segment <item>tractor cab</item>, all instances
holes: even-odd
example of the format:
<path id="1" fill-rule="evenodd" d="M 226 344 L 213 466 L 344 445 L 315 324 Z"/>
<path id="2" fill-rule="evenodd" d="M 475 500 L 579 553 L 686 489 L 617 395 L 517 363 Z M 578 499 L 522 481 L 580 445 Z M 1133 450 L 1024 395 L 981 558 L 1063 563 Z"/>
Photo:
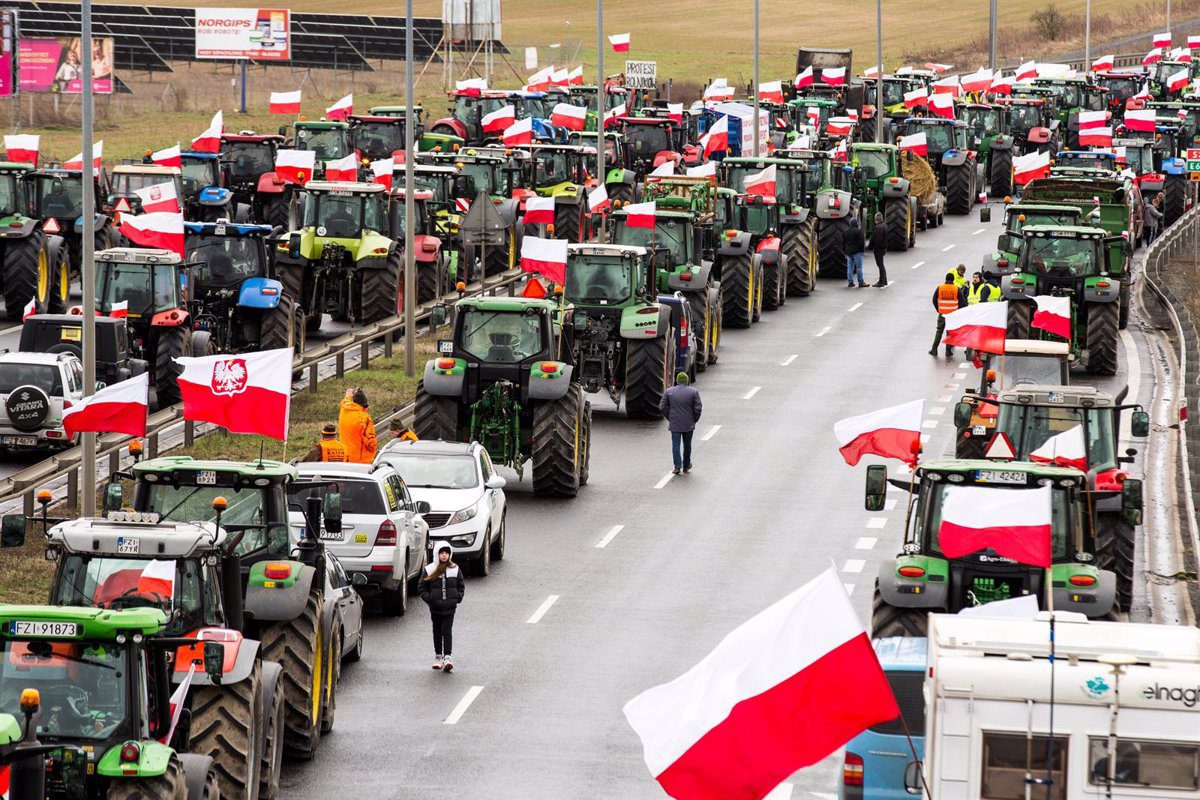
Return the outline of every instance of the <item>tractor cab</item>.
<path id="1" fill-rule="evenodd" d="M 610 242 L 617 245 L 650 249 L 657 247 L 666 248 L 669 252 L 673 263 L 677 265 L 699 265 L 701 253 L 696 241 L 698 230 L 693 224 L 693 215 L 690 211 L 676 210 L 665 210 L 661 207 L 656 212 L 654 230 L 627 225 L 627 214 L 623 211 L 614 211 L 609 220 Z"/>
<path id="2" fill-rule="evenodd" d="M 456 196 L 472 202 L 481 190 L 495 199 L 510 197 L 517 186 L 522 168 L 518 160 L 499 151 L 469 148 L 455 153 L 435 153 L 430 156 L 430 164 L 457 169 L 457 178 L 451 181 L 451 186 Z"/>
<path id="3" fill-rule="evenodd" d="M 1082 110 L 1098 111 L 1106 109 L 1105 93 L 1100 87 L 1089 84 L 1084 77 L 1037 77 L 1032 82 L 1032 86 L 1047 89 L 1052 93 L 1061 124 L 1067 124 L 1067 116 Z"/>
<path id="4" fill-rule="evenodd" d="M 1009 122 L 1007 115 L 1003 113 L 1002 107 L 990 104 L 976 103 L 967 103 L 959 106 L 957 110 L 959 118 L 966 124 L 970 132 L 969 137 L 972 147 L 977 150 L 983 149 L 985 145 L 1000 137 L 1008 136 Z"/>
<path id="5" fill-rule="evenodd" d="M 406 105 L 383 105 L 371 107 L 368 111 L 369 117 L 380 117 L 405 119 L 407 114 Z M 413 114 L 415 122 L 414 133 L 414 138 L 424 131 L 425 125 L 423 115 L 423 106 L 419 104 L 413 104 Z"/>
<path id="6" fill-rule="evenodd" d="M 1006 205 L 1004 209 L 1004 230 L 998 237 L 996 251 L 984 258 L 982 270 L 986 280 L 998 286 L 1002 277 L 1017 270 L 1024 239 L 1021 234 L 1025 227 L 1042 225 L 1057 226 L 1075 226 L 1081 224 L 1081 211 L 1077 205 L 1019 202 Z"/>
<path id="7" fill-rule="evenodd" d="M 997 99 L 996 103 L 1002 108 L 1007 119 L 1008 128 L 1016 141 L 1022 146 L 1024 152 L 1031 152 L 1037 150 L 1057 149 L 1056 145 L 1051 147 L 1053 130 L 1058 127 L 1058 121 L 1053 118 L 1052 108 L 1044 97 L 1010 97 Z"/>
<path id="8" fill-rule="evenodd" d="M 684 147 L 684 129 L 681 123 L 667 117 L 622 117 L 619 123 L 622 136 L 622 148 L 625 164 L 641 175 L 647 174 L 666 161 L 679 161 Z"/>
<path id="9" fill-rule="evenodd" d="M 936 169 L 946 155 L 972 149 L 972 144 L 970 140 L 971 132 L 965 122 L 933 117 L 911 117 L 904 120 L 902 124 L 901 135 L 908 136 L 923 132 L 925 133 L 929 160 Z"/>
<path id="10" fill-rule="evenodd" d="M 0 220 L 5 224 L 14 220 L 10 218 L 26 218 L 31 206 L 28 180 L 33 168 L 27 163 L 0 161 Z"/>
<path id="11" fill-rule="evenodd" d="M 294 133 L 292 139 L 292 148 L 302 151 L 313 151 L 319 168 L 323 170 L 323 166 L 326 162 L 344 158 L 354 152 L 354 148 L 349 123 L 341 121 L 299 121 L 294 124 Z"/>
<path id="12" fill-rule="evenodd" d="M 1023 241 L 1017 267 L 1017 272 L 1026 272 L 1038 277 L 1038 289 L 1040 293 L 1055 294 L 1056 283 L 1069 284 L 1068 291 L 1073 291 L 1079 279 L 1107 275 L 1107 252 L 1105 231 L 1087 226 L 1058 226 L 1025 224 L 1020 234 Z"/>
<path id="13" fill-rule="evenodd" d="M 1113 147 L 1116 157 L 1117 168 L 1123 172 L 1127 170 L 1135 176 L 1143 194 L 1152 191 L 1162 190 L 1163 176 L 1157 173 L 1152 142 L 1140 139 L 1113 139 Z"/>
<path id="14" fill-rule="evenodd" d="M 436 121 L 431 128 L 433 133 L 459 137 L 471 146 L 481 144 L 485 138 L 482 125 L 482 118 L 510 104 L 508 92 L 500 90 L 461 90 L 453 93 L 450 116 Z"/>
<path id="15" fill-rule="evenodd" d="M 190 266 L 192 298 L 197 300 L 209 292 L 226 291 L 241 285 L 247 279 L 268 276 L 270 271 L 265 243 L 272 230 L 270 226 L 258 224 L 235 224 L 225 220 L 213 223 L 186 223 L 185 228 L 187 261 Z"/>
<path id="16" fill-rule="evenodd" d="M 1146 76 L 1139 72 L 1102 72 L 1093 74 L 1093 80 L 1098 87 L 1107 90 L 1105 94 L 1105 102 L 1107 107 L 1114 112 L 1125 109 L 1126 101 L 1138 94 L 1146 80 Z"/>
<path id="17" fill-rule="evenodd" d="M 360 158 L 369 162 L 391 158 L 395 153 L 405 151 L 406 145 L 405 119 L 401 116 L 352 116 L 348 118 L 352 145 Z"/>
<path id="18" fill-rule="evenodd" d="M 558 342 L 556 321 L 558 306 L 554 301 L 519 298 L 473 298 L 468 301 L 459 301 L 455 306 L 453 338 L 449 351 L 440 345 L 440 351 L 454 359 L 461 359 L 467 366 L 467 393 L 472 397 L 481 397 L 496 383 L 508 383 L 518 389 L 522 402 L 530 396 L 541 362 L 554 360 Z M 481 440 L 491 453 L 489 442 Z"/>
<path id="19" fill-rule="evenodd" d="M 222 134 L 220 155 L 222 166 L 226 169 L 228 182 L 240 202 L 247 202 L 257 188 L 260 178 L 274 172 L 276 154 L 284 140 L 283 136 L 271 134 L 263 135 L 244 133 L 242 134 Z"/>
<path id="20" fill-rule="evenodd" d="M 304 187 L 301 228 L 314 232 L 320 239 L 338 239 L 357 240 L 366 232 L 384 232 L 388 230 L 387 189 L 379 184 L 331 182 L 311 182 Z"/>
<path id="21" fill-rule="evenodd" d="M 589 170 L 595 163 L 596 156 L 594 147 L 587 147 L 567 145 L 533 145 L 531 149 L 531 158 L 527 163 L 527 183 L 543 196 L 577 192 L 581 191 L 591 177 Z"/>
<path id="22" fill-rule="evenodd" d="M 583 244 L 570 246 L 564 297 L 567 302 L 579 307 L 605 307 L 618 311 L 632 300 L 652 302 L 657 294 L 657 278 L 653 260 L 645 248 L 617 245 Z"/>
<path id="23" fill-rule="evenodd" d="M 1182 71 L 1188 73 L 1189 78 L 1194 74 L 1191 63 L 1168 60 L 1162 60 L 1150 66 L 1147 80 L 1151 93 L 1160 100 L 1165 99 L 1171 94 L 1168 88 L 1171 77 Z"/>
<path id="24" fill-rule="evenodd" d="M 113 248 L 96 254 L 97 313 L 112 314 L 114 304 L 127 303 L 127 319 L 135 337 L 143 326 L 160 325 L 174 313 L 178 320 L 187 280 L 179 255 L 170 251 L 139 248 Z"/>
<path id="25" fill-rule="evenodd" d="M 886 75 L 883 79 L 883 98 L 882 103 L 883 113 L 886 117 L 894 119 L 903 119 L 909 116 L 909 109 L 904 105 L 905 94 L 925 88 L 925 82 L 914 76 Z M 876 102 L 876 89 L 874 85 L 875 81 L 866 81 L 865 93 L 871 103 Z"/>
<path id="26" fill-rule="evenodd" d="M 1055 153 L 1051 168 L 1051 176 L 1094 176 L 1100 178 L 1115 179 L 1118 172 L 1117 156 L 1115 152 L 1108 150 L 1066 150 Z"/>
<path id="27" fill-rule="evenodd" d="M 141 213 L 142 201 L 136 193 L 139 190 L 145 190 L 160 184 L 169 183 L 173 184 L 177 203 L 182 203 L 184 191 L 180 168 L 140 164 L 125 164 L 113 167 L 108 195 L 103 206 L 103 212 L 111 215 L 115 212 Z"/>
<path id="28" fill-rule="evenodd" d="M 216 154 L 201 152 L 182 152 L 181 156 L 184 212 L 188 220 L 214 221 L 219 218 L 232 216 L 233 192 L 225 186 L 225 174 L 220 157 Z"/>

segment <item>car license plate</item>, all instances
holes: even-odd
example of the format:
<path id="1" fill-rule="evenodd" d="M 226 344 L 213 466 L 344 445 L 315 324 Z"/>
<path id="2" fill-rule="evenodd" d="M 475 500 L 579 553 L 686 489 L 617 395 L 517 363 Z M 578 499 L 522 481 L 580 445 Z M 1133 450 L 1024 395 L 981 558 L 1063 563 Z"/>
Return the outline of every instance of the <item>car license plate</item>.
<path id="1" fill-rule="evenodd" d="M 972 436 L 981 436 L 986 435 L 987 430 L 986 426 L 980 425 L 976 425 L 972 427 Z"/>
<path id="2" fill-rule="evenodd" d="M 197 472 L 196 477 L 196 481 L 197 485 L 215 485 L 217 482 L 217 474 L 215 470 L 202 470 Z"/>
<path id="3" fill-rule="evenodd" d="M 117 552 L 120 554 L 136 554 L 140 553 L 140 538 L 122 536 L 117 538 Z"/>
<path id="4" fill-rule="evenodd" d="M 343 532 L 333 532 L 323 529 L 320 534 L 319 539 L 326 541 L 334 541 L 341 542 L 343 539 Z"/>
<path id="5" fill-rule="evenodd" d="M 10 623 L 10 635 L 32 637 L 76 637 L 80 635 L 80 627 L 78 623 L 70 622 L 38 621 L 23 621 L 15 620 Z"/>
<path id="6" fill-rule="evenodd" d="M 27 436 L 13 436 L 9 435 L 1 438 L 4 445 L 21 446 L 37 446 L 38 442 L 37 437 Z"/>
<path id="7" fill-rule="evenodd" d="M 1023 485 L 1027 483 L 1027 477 L 1025 473 L 1017 471 L 987 470 L 976 470 L 976 481 L 979 483 L 997 483 Z"/>
<path id="8" fill-rule="evenodd" d="M 60 334 L 60 341 L 81 341 L 82 328 L 66 327 L 61 329 Z"/>
<path id="9" fill-rule="evenodd" d="M 442 354 L 449 355 L 453 353 L 453 340 L 438 340 L 437 347 L 438 345 L 438 352 Z"/>

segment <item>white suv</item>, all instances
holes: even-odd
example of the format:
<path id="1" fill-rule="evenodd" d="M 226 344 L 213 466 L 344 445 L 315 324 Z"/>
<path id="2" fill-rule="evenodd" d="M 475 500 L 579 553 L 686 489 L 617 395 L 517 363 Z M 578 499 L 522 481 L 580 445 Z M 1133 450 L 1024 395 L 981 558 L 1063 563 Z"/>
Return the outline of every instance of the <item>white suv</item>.
<path id="1" fill-rule="evenodd" d="M 61 426 L 64 410 L 83 398 L 83 369 L 79 358 L 70 353 L 11 352 L 0 354 L 0 447 L 10 451 L 67 448 L 74 445 Z"/>
<path id="2" fill-rule="evenodd" d="M 376 464 L 386 463 L 400 473 L 415 499 L 427 502 L 432 510 L 422 515 L 428 524 L 431 540 L 448 542 L 453 548 L 455 560 L 470 562 L 474 575 L 485 576 L 490 572 L 491 562 L 504 557 L 506 539 L 505 524 L 506 500 L 504 491 L 505 479 L 497 474 L 484 447 L 478 443 L 465 444 L 440 441 L 412 441 L 392 440 L 376 457 Z"/>
<path id="3" fill-rule="evenodd" d="M 296 465 L 300 478 L 328 480 L 321 488 L 298 488 L 289 495 L 289 519 L 294 543 L 304 532 L 303 506 L 307 496 L 314 493 L 320 496 L 336 491 L 340 493 L 342 510 L 342 530 L 338 533 L 322 532 L 322 539 L 327 549 L 336 555 L 347 573 L 361 573 L 367 584 L 356 587 L 363 595 L 380 594 L 384 613 L 390 616 L 402 616 L 407 610 L 408 598 L 425 563 L 428 541 L 428 527 L 398 473 L 386 464 L 301 463 Z"/>

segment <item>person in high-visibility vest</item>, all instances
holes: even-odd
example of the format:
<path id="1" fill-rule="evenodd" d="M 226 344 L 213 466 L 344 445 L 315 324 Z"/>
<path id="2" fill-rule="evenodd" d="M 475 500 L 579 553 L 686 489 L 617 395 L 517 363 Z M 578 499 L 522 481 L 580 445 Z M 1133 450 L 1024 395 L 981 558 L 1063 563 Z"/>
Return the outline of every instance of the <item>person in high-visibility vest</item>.
<path id="1" fill-rule="evenodd" d="M 983 279 L 982 273 L 977 271 L 973 274 L 971 283 L 967 287 L 967 293 L 966 297 L 968 305 L 972 305 L 982 302 L 997 302 L 1000 298 L 1000 290 L 996 287 L 986 283 Z"/>
<path id="2" fill-rule="evenodd" d="M 405 424 L 401 418 L 395 417 L 391 422 L 389 428 L 390 433 L 393 439 L 397 439 L 403 441 L 418 441 L 419 437 L 415 433 L 412 428 Z"/>
<path id="3" fill-rule="evenodd" d="M 945 316 L 966 305 L 965 292 L 955 285 L 956 271 L 948 271 L 945 276 L 943 283 L 935 289 L 932 299 L 933 305 L 938 314 L 935 338 L 929 354 L 936 357 L 938 348 L 945 330 Z M 945 353 L 948 358 L 953 355 L 953 346 L 946 344 Z"/>
<path id="4" fill-rule="evenodd" d="M 954 269 L 954 283 L 957 288 L 962 289 L 966 288 L 968 281 L 966 277 L 966 265 L 961 263 Z"/>
<path id="5" fill-rule="evenodd" d="M 344 463 L 348 460 L 346 450 L 338 438 L 338 427 L 332 423 L 326 423 L 321 429 L 321 438 L 301 461 L 308 462 L 325 462 Z"/>

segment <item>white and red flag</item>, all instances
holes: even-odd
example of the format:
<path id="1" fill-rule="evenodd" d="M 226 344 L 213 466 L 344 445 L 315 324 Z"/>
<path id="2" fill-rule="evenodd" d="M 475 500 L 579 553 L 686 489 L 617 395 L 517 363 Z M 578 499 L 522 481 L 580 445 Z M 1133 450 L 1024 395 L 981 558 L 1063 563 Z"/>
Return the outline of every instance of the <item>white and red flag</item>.
<path id="1" fill-rule="evenodd" d="M 196 664 L 192 663 L 188 668 L 185 678 L 174 690 L 169 699 L 169 707 L 171 718 L 169 726 L 164 736 L 158 740 L 165 745 L 171 741 L 185 706 L 185 701 L 191 686 L 196 669 Z M 182 671 L 182 664 L 180 664 L 180 671 Z"/>
<path id="2" fill-rule="evenodd" d="M 147 213 L 162 212 L 177 213 L 182 211 L 174 181 L 168 181 L 156 184 L 140 189 L 136 189 L 135 193 L 140 200 L 142 212 Z"/>
<path id="3" fill-rule="evenodd" d="M 356 154 L 352 152 L 341 158 L 326 162 L 324 170 L 324 180 L 331 181 L 353 182 L 357 180 L 357 173 L 358 163 Z"/>
<path id="4" fill-rule="evenodd" d="M 481 120 L 483 133 L 502 133 L 516 121 L 516 114 L 515 107 L 510 104 L 499 108 L 483 116 Z"/>
<path id="5" fill-rule="evenodd" d="M 894 458 L 910 464 L 915 463 L 920 451 L 920 434 L 924 413 L 924 399 L 910 402 L 838 421 L 834 425 L 834 434 L 839 444 L 839 451 L 848 465 L 856 466 L 864 455 L 875 455 L 887 458 Z"/>
<path id="6" fill-rule="evenodd" d="M 939 546 L 945 556 L 953 559 L 988 549 L 995 551 L 999 555 L 1028 565 L 1046 568 L 1051 567 L 1051 486 L 1041 486 L 1035 489 L 1008 489 L 974 486 L 947 486 L 944 490 L 938 539 Z"/>
<path id="7" fill-rule="evenodd" d="M 1071 336 L 1071 320 L 1070 297 L 1040 295 L 1035 297 L 1036 309 L 1033 315 L 1031 324 L 1035 328 L 1049 332 L 1069 340 Z"/>
<path id="8" fill-rule="evenodd" d="M 1150 66 L 1162 60 L 1162 52 L 1161 48 L 1155 47 L 1144 56 L 1142 60 L 1142 66 Z"/>
<path id="9" fill-rule="evenodd" d="M 1082 111 L 1078 112 L 1078 126 L 1081 131 L 1085 129 L 1103 127 L 1107 125 L 1108 119 L 1108 111 Z"/>
<path id="10" fill-rule="evenodd" d="M 809 125 L 816 127 L 820 124 L 821 113 L 818 107 L 809 106 L 806 110 L 806 119 Z"/>
<path id="11" fill-rule="evenodd" d="M 301 102 L 301 90 L 297 90 L 289 92 L 271 92 L 269 99 L 269 114 L 287 114 L 294 115 L 299 114 Z"/>
<path id="12" fill-rule="evenodd" d="M 601 183 L 593 190 L 588 195 L 588 200 L 589 210 L 594 213 L 605 212 L 610 208 L 611 204 L 605 184 Z"/>
<path id="13" fill-rule="evenodd" d="M 901 136 L 897 138 L 896 143 L 900 150 L 906 150 L 923 157 L 928 156 L 928 150 L 926 133 L 921 131 L 916 133 L 905 136 Z"/>
<path id="14" fill-rule="evenodd" d="M 17 134 L 13 135 L 5 135 L 4 142 L 7 160 L 20 163 L 30 163 L 36 167 L 38 160 L 38 155 L 40 143 L 40 135 L 34 134 Z"/>
<path id="15" fill-rule="evenodd" d="M 918 88 L 904 93 L 903 98 L 903 103 L 906 108 L 910 109 L 928 104 L 928 90 L 923 86 Z"/>
<path id="16" fill-rule="evenodd" d="M 683 103 L 667 103 L 668 117 L 677 122 L 682 123 L 683 119 L 684 107 Z"/>
<path id="17" fill-rule="evenodd" d="M 584 69 L 582 65 L 570 70 L 567 82 L 568 86 L 582 86 L 584 82 Z"/>
<path id="18" fill-rule="evenodd" d="M 1156 128 L 1156 113 L 1154 109 L 1137 109 L 1135 110 L 1127 110 L 1124 117 L 1124 126 L 1128 131 L 1154 132 Z"/>
<path id="19" fill-rule="evenodd" d="M 527 235 L 522 239 L 521 252 L 521 267 L 523 271 L 539 273 L 556 283 L 564 284 L 567 262 L 568 242 L 564 239 L 550 239 Z"/>
<path id="20" fill-rule="evenodd" d="M 1079 142 L 1081 146 L 1108 148 L 1112 146 L 1112 127 L 1092 127 L 1079 130 Z"/>
<path id="21" fill-rule="evenodd" d="M 395 162 L 393 158 L 375 160 L 370 166 L 372 175 L 372 182 L 380 184 L 390 191 L 393 183 L 393 175 L 395 168 Z"/>
<path id="22" fill-rule="evenodd" d="M 1088 466 L 1086 444 L 1082 424 L 1074 426 L 1051 437 L 1039 447 L 1029 453 L 1029 460 L 1040 463 L 1045 463 L 1087 471 Z"/>
<path id="23" fill-rule="evenodd" d="M 151 154 L 151 161 L 156 165 L 160 166 L 182 168 L 181 149 L 179 145 L 177 145 L 156 151 Z"/>
<path id="24" fill-rule="evenodd" d="M 831 117 L 826 124 L 826 134 L 833 137 L 843 137 L 847 136 L 852 132 L 854 125 L 854 120 L 848 117 Z"/>
<path id="25" fill-rule="evenodd" d="M 502 138 L 503 144 L 508 147 L 532 144 L 532 118 L 527 118 L 518 120 L 503 130 Z"/>
<path id="26" fill-rule="evenodd" d="M 794 88 L 799 89 L 808 87 L 813 85 L 814 79 L 813 68 L 809 66 L 795 76 L 793 84 Z"/>
<path id="27" fill-rule="evenodd" d="M 604 114 L 604 123 L 606 128 L 610 127 L 618 123 L 620 118 L 626 115 L 626 104 L 623 102 Z"/>
<path id="28" fill-rule="evenodd" d="M 316 161 L 316 152 L 311 150 L 279 149 L 276 154 L 275 171 L 277 177 L 287 183 L 303 185 L 313 178 Z"/>
<path id="29" fill-rule="evenodd" d="M 1038 76 L 1038 70 L 1035 61 L 1028 61 L 1021 64 L 1017 69 L 1015 73 L 1015 78 L 1016 82 L 1022 82 L 1032 80 Z"/>
<path id="30" fill-rule="evenodd" d="M 31 316 L 35 315 L 38 310 L 36 297 L 31 297 L 27 304 L 24 307 L 22 313 L 22 323 Z"/>
<path id="31" fill-rule="evenodd" d="M 629 227 L 651 229 L 655 228 L 656 204 L 655 200 L 636 204 L 631 204 L 625 207 L 626 215 L 626 225 Z"/>
<path id="32" fill-rule="evenodd" d="M 93 143 L 92 160 L 93 169 L 98 169 L 102 166 L 103 146 L 104 142 L 101 140 Z M 81 153 L 63 163 L 62 168 L 68 170 L 83 170 L 83 154 Z"/>
<path id="33" fill-rule="evenodd" d="M 1094 71 L 1109 71 L 1114 68 L 1115 56 L 1111 54 L 1100 56 L 1093 62 L 1090 68 Z"/>
<path id="34" fill-rule="evenodd" d="M 330 120 L 344 120 L 348 117 L 353 114 L 353 94 L 348 94 L 337 101 L 330 107 L 326 108 L 326 118 Z"/>
<path id="35" fill-rule="evenodd" d="M 717 162 L 713 161 L 709 161 L 693 167 L 686 167 L 685 172 L 686 176 L 691 177 L 696 177 L 715 178 L 716 172 Z"/>
<path id="36" fill-rule="evenodd" d="M 149 373 L 143 373 L 103 388 L 75 403 L 64 411 L 62 423 L 68 437 L 73 437 L 79 432 L 120 433 L 139 437 L 146 436 L 148 405 Z"/>
<path id="37" fill-rule="evenodd" d="M 703 157 L 707 158 L 717 152 L 727 151 L 729 147 L 728 116 L 721 116 L 699 140 Z"/>
<path id="38" fill-rule="evenodd" d="M 1049 174 L 1050 162 L 1049 152 L 1033 152 L 1024 155 L 1013 157 L 1014 181 L 1017 185 L 1023 185 L 1035 179 L 1043 177 Z M 995 304 L 982 304 L 986 306 Z"/>
<path id="39" fill-rule="evenodd" d="M 780 80 L 776 80 L 765 83 L 758 84 L 758 97 L 760 101 L 766 102 L 783 103 L 783 95 L 782 84 Z"/>
<path id="40" fill-rule="evenodd" d="M 531 196 L 526 199 L 523 220 L 523 224 L 543 224 L 552 225 L 555 221 L 555 198 Z"/>
<path id="41" fill-rule="evenodd" d="M 587 110 L 582 107 L 564 103 L 557 103 L 552 110 L 550 120 L 552 124 L 574 131 L 582 131 L 585 126 Z"/>
<path id="42" fill-rule="evenodd" d="M 955 119 L 955 114 L 954 104 L 955 102 L 955 96 L 948 93 L 939 93 L 933 95 L 929 101 L 929 109 L 934 115 L 948 119 Z"/>
<path id="43" fill-rule="evenodd" d="M 992 71 L 986 67 L 961 78 L 961 87 L 964 92 L 975 93 L 979 94 L 986 93 L 990 88 L 994 77 Z"/>
<path id="44" fill-rule="evenodd" d="M 136 594 L 148 598 L 157 595 L 165 600 L 170 606 L 174 595 L 174 588 L 176 572 L 176 561 L 153 559 L 148 562 L 139 575 L 136 587 Z"/>
<path id="45" fill-rule="evenodd" d="M 777 181 L 777 174 L 776 165 L 770 164 L 764 169 L 756 173 L 746 175 L 744 179 L 744 192 L 748 195 L 755 195 L 767 197 L 774 197 L 776 193 Z"/>
<path id="46" fill-rule="evenodd" d="M 184 222 L 182 213 L 157 212 L 138 215 L 123 214 L 117 231 L 136 245 L 149 248 L 169 250 L 184 256 Z"/>
<path id="47" fill-rule="evenodd" d="M 553 70 L 550 79 L 550 85 L 553 86 L 565 87 L 569 85 L 569 70 L 565 68 Z"/>
<path id="48" fill-rule="evenodd" d="M 223 124 L 223 112 L 219 109 L 213 116 L 207 129 L 191 141 L 191 150 L 199 152 L 218 153 L 220 149 L 220 139 L 224 131 Z"/>
<path id="49" fill-rule="evenodd" d="M 1171 32 L 1167 31 L 1165 32 L 1157 33 L 1153 35 L 1152 45 L 1157 48 L 1166 48 L 1171 46 L 1172 38 Z"/>
<path id="50" fill-rule="evenodd" d="M 932 91 L 933 95 L 942 94 L 948 94 L 955 98 L 959 97 L 962 92 L 962 87 L 957 76 L 949 76 L 932 83 Z"/>
<path id="51" fill-rule="evenodd" d="M 608 38 L 613 51 L 619 53 L 628 52 L 630 47 L 630 33 L 612 34 Z"/>
<path id="52" fill-rule="evenodd" d="M 945 342 L 946 346 L 959 346 L 986 353 L 1003 354 L 1005 350 L 1008 301 L 1002 301 L 994 303 L 980 303 L 964 307 L 945 315 L 946 335 Z"/>
<path id="53" fill-rule="evenodd" d="M 111 303 L 108 312 L 106 316 L 113 319 L 123 319 L 128 317 L 128 300 L 122 300 Z"/>
<path id="54" fill-rule="evenodd" d="M 1187 41 L 1187 45 L 1188 49 L 1200 49 L 1200 36 L 1188 36 Z"/>
<path id="55" fill-rule="evenodd" d="M 673 159 L 666 159 L 651 171 L 647 177 L 666 177 L 675 175 L 675 168 L 676 164 Z"/>
<path id="56" fill-rule="evenodd" d="M 732 100 L 734 95 L 734 89 L 728 85 L 726 78 L 715 78 L 705 89 L 703 95 L 703 100 L 716 102 Z"/>
<path id="57" fill-rule="evenodd" d="M 1181 47 L 1173 49 L 1170 53 L 1170 60 L 1182 63 L 1191 63 L 1192 59 L 1190 49 L 1186 47 Z"/>
<path id="58" fill-rule="evenodd" d="M 527 91 L 546 91 L 549 87 L 552 78 L 555 71 L 555 67 L 551 65 L 540 70 L 527 78 L 527 82 L 525 87 Z"/>
<path id="59" fill-rule="evenodd" d="M 180 357 L 175 360 L 184 368 L 178 379 L 183 401 L 183 419 L 207 422 L 223 427 L 233 433 L 258 434 L 286 441 L 290 406 L 293 351 L 290 347 L 264 351 L 244 353 L 236 356 L 222 355 L 199 357 Z"/>
<path id="60" fill-rule="evenodd" d="M 846 80 L 846 67 L 836 67 L 834 68 L 823 68 L 821 71 L 821 79 L 824 84 L 832 86 L 840 86 L 845 84 Z"/>
<path id="61" fill-rule="evenodd" d="M 832 567 L 730 632 L 704 659 L 678 678 L 643 692 L 623 706 L 626 718 L 641 740 L 645 765 L 669 796 L 683 800 L 759 800 L 796 771 L 819 762 L 869 726 L 899 717 L 898 706 L 866 633 L 853 608 L 840 577 Z"/>
<path id="62" fill-rule="evenodd" d="M 1189 68 L 1185 68 L 1170 75 L 1167 79 L 1166 85 L 1168 92 L 1176 92 L 1185 88 L 1188 84 L 1190 80 Z"/>
<path id="63" fill-rule="evenodd" d="M 925 62 L 923 65 L 924 68 L 933 72 L 940 74 L 945 72 L 952 68 L 953 64 L 946 64 L 934 62 Z"/>
<path id="64" fill-rule="evenodd" d="M 989 90 L 989 94 L 994 95 L 1011 95 L 1015 82 L 1014 76 L 1003 76 L 1001 72 L 997 71 Z"/>
<path id="65" fill-rule="evenodd" d="M 478 96 L 484 90 L 488 89 L 488 84 L 485 78 L 469 78 L 461 81 L 456 81 L 456 92 L 471 94 Z"/>
<path id="66" fill-rule="evenodd" d="M 865 68 L 861 76 L 866 79 L 877 79 L 880 74 L 880 67 L 877 65 Z"/>

